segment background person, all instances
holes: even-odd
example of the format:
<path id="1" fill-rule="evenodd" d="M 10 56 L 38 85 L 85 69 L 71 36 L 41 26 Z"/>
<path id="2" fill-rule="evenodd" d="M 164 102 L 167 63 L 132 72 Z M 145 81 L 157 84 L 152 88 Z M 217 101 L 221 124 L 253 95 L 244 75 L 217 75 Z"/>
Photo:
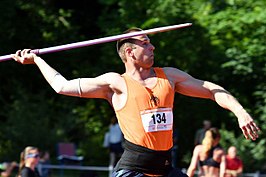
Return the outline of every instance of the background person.
<path id="1" fill-rule="evenodd" d="M 113 108 L 116 114 L 121 129 L 125 138 L 125 150 L 113 174 L 115 176 L 145 176 L 149 175 L 178 176 L 187 176 L 178 169 L 172 168 L 171 161 L 171 149 L 173 145 L 172 137 L 173 109 L 174 96 L 176 92 L 188 96 L 209 99 L 214 101 L 222 107 L 231 111 L 235 114 L 238 119 L 239 126 L 244 134 L 245 138 L 255 140 L 258 136 L 259 129 L 252 118 L 234 97 L 230 93 L 220 86 L 210 82 L 197 79 L 182 71 L 176 68 L 170 67 L 153 67 L 154 61 L 154 52 L 155 48 L 146 34 L 128 39 L 122 39 L 117 42 L 117 51 L 125 66 L 125 72 L 123 75 L 113 72 L 106 73 L 94 78 L 81 78 L 70 80 L 65 79 L 61 74 L 51 67 L 41 58 L 35 54 L 29 53 L 29 49 L 21 51 L 17 51 L 13 58 L 17 61 L 23 64 L 36 64 L 47 81 L 56 92 L 60 94 L 88 98 L 99 98 L 107 100 Z M 142 29 L 134 28 L 126 31 L 126 33 L 138 31 Z"/>
<path id="2" fill-rule="evenodd" d="M 123 139 L 123 135 L 121 131 L 120 127 L 117 121 L 116 117 L 112 117 L 111 119 L 111 123 L 109 127 L 109 138 L 108 136 L 109 144 L 109 150 L 110 160 L 109 165 L 113 167 L 114 167 L 120 158 L 124 150 L 122 145 Z"/>
<path id="3" fill-rule="evenodd" d="M 176 125 L 174 123 L 173 128 L 173 145 L 171 154 L 172 158 L 172 166 L 175 168 L 177 168 L 178 162 L 178 156 L 179 154 L 178 152 L 179 148 L 178 150 L 179 146 L 178 144 L 179 142 L 179 131 Z"/>
<path id="4" fill-rule="evenodd" d="M 218 129 L 216 128 L 210 128 L 210 129 L 206 131 L 204 139 L 203 138 L 202 144 L 198 145 L 194 148 L 193 154 L 190 165 L 187 171 L 187 175 L 190 177 L 193 177 L 197 168 L 199 162 L 199 172 L 198 176 L 211 177 L 224 177 L 225 169 L 225 153 L 223 149 L 220 145 L 219 142 L 221 137 Z"/>
<path id="5" fill-rule="evenodd" d="M 243 172 L 243 165 L 242 160 L 238 157 L 237 156 L 237 148 L 234 146 L 230 146 L 228 149 L 226 157 L 226 168 L 225 177 L 234 177 L 241 176 Z"/>
<path id="6" fill-rule="evenodd" d="M 40 157 L 39 162 L 37 167 L 38 167 L 40 177 L 51 177 L 51 170 L 48 168 L 43 168 L 42 165 L 50 165 L 50 153 L 47 151 L 43 151 L 41 152 L 40 153 Z"/>
<path id="7" fill-rule="evenodd" d="M 19 168 L 18 177 L 40 177 L 40 176 L 36 167 L 39 161 L 40 155 L 39 157 L 39 152 L 38 148 L 32 146 L 28 146 L 21 152 L 20 157 L 20 161 Z"/>
<path id="8" fill-rule="evenodd" d="M 203 125 L 203 127 L 197 130 L 195 136 L 194 144 L 195 146 L 202 143 L 203 137 L 204 139 L 205 133 L 206 131 L 211 128 L 212 125 L 210 120 L 204 120 L 203 123 L 202 127 Z"/>
<path id="9" fill-rule="evenodd" d="M 0 165 L 0 171 L 1 169 L 0 177 L 10 177 L 12 174 L 13 170 L 17 168 L 18 166 L 17 162 L 13 161 L 14 162 L 5 162 Z"/>

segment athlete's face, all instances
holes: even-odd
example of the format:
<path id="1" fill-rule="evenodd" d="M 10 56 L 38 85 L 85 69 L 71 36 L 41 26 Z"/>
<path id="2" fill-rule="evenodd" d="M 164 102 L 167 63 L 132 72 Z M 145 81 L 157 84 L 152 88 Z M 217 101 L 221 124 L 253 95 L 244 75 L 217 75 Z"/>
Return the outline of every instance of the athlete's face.
<path id="1" fill-rule="evenodd" d="M 133 58 L 135 63 L 141 67 L 146 68 L 148 68 L 152 66 L 154 62 L 154 51 L 155 47 L 150 43 L 150 40 L 147 35 L 142 35 L 144 36 L 140 36 L 134 37 L 134 44 L 135 44 L 133 48 L 132 49 L 132 58 Z"/>

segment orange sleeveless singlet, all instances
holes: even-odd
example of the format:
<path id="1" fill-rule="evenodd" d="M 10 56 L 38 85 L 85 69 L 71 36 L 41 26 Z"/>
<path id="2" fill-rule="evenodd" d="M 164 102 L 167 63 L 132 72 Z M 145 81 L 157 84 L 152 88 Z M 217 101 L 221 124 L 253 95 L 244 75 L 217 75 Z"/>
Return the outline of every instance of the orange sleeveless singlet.
<path id="1" fill-rule="evenodd" d="M 116 115 L 118 119 L 121 129 L 124 135 L 125 139 L 132 143 L 154 150 L 160 151 L 164 150 L 168 150 L 173 146 L 172 137 L 172 130 L 173 118 L 172 111 L 175 91 L 171 86 L 162 68 L 154 68 L 157 78 L 157 82 L 154 88 L 150 89 L 146 88 L 136 81 L 125 74 L 122 75 L 126 81 L 127 87 L 127 101 L 125 106 L 121 109 L 116 111 Z"/>

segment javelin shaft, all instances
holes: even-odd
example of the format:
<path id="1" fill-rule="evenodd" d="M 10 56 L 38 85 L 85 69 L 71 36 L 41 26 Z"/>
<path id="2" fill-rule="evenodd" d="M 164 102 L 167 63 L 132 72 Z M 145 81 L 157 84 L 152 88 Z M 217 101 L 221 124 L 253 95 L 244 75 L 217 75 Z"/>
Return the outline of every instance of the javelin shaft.
<path id="1" fill-rule="evenodd" d="M 44 54 L 56 52 L 78 48 L 84 47 L 97 44 L 105 43 L 115 41 L 122 39 L 130 38 L 136 36 L 143 35 L 152 34 L 160 32 L 164 32 L 181 28 L 187 27 L 192 25 L 192 23 L 184 23 L 186 24 L 173 25 L 164 27 L 160 27 L 146 30 L 129 33 L 123 34 L 107 37 L 85 41 L 68 44 L 56 46 L 40 49 L 35 49 L 30 52 L 34 53 L 40 55 L 40 54 Z M 10 60 L 12 59 L 11 54 L 9 55 L 0 56 L 0 62 L 3 61 Z"/>

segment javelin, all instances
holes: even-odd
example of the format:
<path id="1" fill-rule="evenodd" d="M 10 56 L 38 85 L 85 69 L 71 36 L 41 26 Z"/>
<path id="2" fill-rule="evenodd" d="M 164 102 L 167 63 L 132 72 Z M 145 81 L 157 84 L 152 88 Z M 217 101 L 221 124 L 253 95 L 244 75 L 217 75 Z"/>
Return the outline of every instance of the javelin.
<path id="1" fill-rule="evenodd" d="M 34 53 L 38 55 L 43 54 L 51 53 L 56 52 L 73 49 L 76 48 L 84 47 L 97 44 L 110 42 L 115 41 L 122 39 L 130 38 L 136 36 L 143 35 L 152 34 L 160 32 L 164 32 L 181 28 L 187 27 L 192 25 L 192 23 L 186 23 L 184 24 L 174 25 L 162 27 L 155 28 L 141 31 L 134 32 L 123 34 L 107 37 L 79 42 L 68 44 L 50 47 L 41 49 L 37 49 L 31 50 L 31 53 Z M 9 55 L 0 56 L 0 62 L 13 59 L 11 54 Z"/>

